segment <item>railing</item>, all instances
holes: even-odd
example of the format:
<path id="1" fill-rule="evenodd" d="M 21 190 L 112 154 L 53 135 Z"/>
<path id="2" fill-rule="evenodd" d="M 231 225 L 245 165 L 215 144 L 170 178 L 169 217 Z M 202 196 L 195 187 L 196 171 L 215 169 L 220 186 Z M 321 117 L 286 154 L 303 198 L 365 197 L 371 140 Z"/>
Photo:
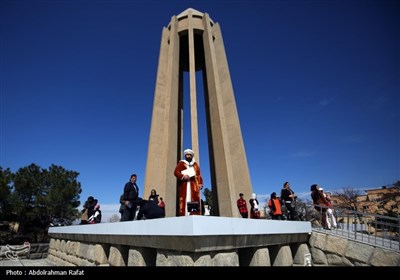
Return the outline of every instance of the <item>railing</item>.
<path id="1" fill-rule="evenodd" d="M 384 248 L 389 248 L 400 252 L 400 218 L 368 213 L 333 207 L 333 214 L 336 219 L 337 225 L 334 229 L 332 222 L 328 216 L 325 217 L 331 224 L 330 229 L 326 224 L 323 228 L 323 222 L 322 215 L 326 215 L 325 211 L 328 207 L 324 206 L 320 206 L 320 211 L 315 210 L 313 205 L 310 211 L 306 211 L 308 215 L 304 215 L 305 219 L 312 222 L 313 230 L 326 232 L 332 234 L 342 236 L 362 242 Z"/>

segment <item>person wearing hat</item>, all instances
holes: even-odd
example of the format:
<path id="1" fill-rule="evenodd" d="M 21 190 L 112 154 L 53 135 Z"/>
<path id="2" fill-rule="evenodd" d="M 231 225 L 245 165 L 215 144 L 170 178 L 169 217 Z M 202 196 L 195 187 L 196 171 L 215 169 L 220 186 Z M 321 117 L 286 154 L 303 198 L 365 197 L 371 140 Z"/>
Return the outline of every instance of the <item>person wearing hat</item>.
<path id="1" fill-rule="evenodd" d="M 239 195 L 239 199 L 237 201 L 237 205 L 239 212 L 243 219 L 244 218 L 248 218 L 248 212 L 247 203 L 245 199 L 242 197 L 244 196 L 243 193 L 240 193 Z"/>
<path id="2" fill-rule="evenodd" d="M 252 197 L 249 201 L 250 205 L 250 218 L 253 219 L 259 219 L 260 217 L 259 207 L 259 203 L 257 197 L 255 193 L 254 194 L 253 192 Z"/>
<path id="3" fill-rule="evenodd" d="M 200 193 L 203 186 L 203 180 L 202 178 L 199 164 L 195 161 L 194 152 L 190 149 L 185 149 L 184 154 L 185 160 L 180 160 L 176 166 L 174 171 L 174 175 L 177 179 L 179 205 L 178 206 L 178 216 L 193 215 L 201 215 L 200 198 L 201 200 Z"/>

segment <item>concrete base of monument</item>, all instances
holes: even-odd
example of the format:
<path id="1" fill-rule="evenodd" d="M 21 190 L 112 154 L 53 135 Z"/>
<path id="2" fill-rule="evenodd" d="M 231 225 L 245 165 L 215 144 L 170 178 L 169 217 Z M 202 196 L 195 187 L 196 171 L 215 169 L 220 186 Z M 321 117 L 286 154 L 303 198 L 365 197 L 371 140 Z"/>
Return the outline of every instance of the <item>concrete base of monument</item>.
<path id="1" fill-rule="evenodd" d="M 52 238 L 50 243 L 49 256 L 50 261 L 63 265 L 76 265 L 80 266 L 93 265 L 132 266 L 218 266 L 222 265 L 235 266 L 262 265 L 304 265 L 304 255 L 309 253 L 307 243 L 312 230 L 310 222 L 294 221 L 282 221 L 259 219 L 250 219 L 204 216 L 186 216 L 184 217 L 170 217 L 159 219 L 112 223 L 107 223 L 49 228 L 49 234 Z"/>

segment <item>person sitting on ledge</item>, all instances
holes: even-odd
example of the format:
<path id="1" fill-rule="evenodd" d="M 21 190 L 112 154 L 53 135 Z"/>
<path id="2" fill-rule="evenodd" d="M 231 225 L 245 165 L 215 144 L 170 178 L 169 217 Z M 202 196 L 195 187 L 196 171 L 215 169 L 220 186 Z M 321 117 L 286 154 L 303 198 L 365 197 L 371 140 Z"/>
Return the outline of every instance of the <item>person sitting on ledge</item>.
<path id="1" fill-rule="evenodd" d="M 140 208 L 137 216 L 137 220 L 141 220 L 152 219 L 161 218 L 165 217 L 165 213 L 163 209 L 159 207 L 156 201 L 154 200 L 139 200 L 138 204 Z"/>

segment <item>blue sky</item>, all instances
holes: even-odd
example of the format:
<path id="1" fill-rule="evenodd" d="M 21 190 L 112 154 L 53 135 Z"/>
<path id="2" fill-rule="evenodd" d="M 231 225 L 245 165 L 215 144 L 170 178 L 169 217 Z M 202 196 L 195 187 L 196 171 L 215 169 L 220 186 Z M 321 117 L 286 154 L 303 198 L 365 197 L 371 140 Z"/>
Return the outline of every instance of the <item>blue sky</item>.
<path id="1" fill-rule="evenodd" d="M 136 173 L 142 193 L 143 188 L 154 93 L 162 28 L 168 25 L 171 18 L 190 7 L 207 14 L 221 26 L 254 191 L 262 200 L 274 191 L 278 192 L 285 181 L 290 181 L 295 193 L 308 199 L 310 185 L 316 183 L 331 191 L 347 187 L 366 189 L 389 185 L 400 179 L 400 127 L 399 123 L 400 63 L 400 2 L 396 1 L 163 1 L 35 1 L 3 0 L 0 5 L 1 57 L 0 118 L 0 166 L 15 171 L 32 163 L 45 168 L 55 164 L 80 173 L 78 180 L 82 185 L 81 203 L 90 195 L 95 196 L 102 205 L 116 207 L 121 192 L 131 173 Z M 201 166 L 206 186 L 211 188 L 205 144 L 206 134 L 200 131 Z"/>

